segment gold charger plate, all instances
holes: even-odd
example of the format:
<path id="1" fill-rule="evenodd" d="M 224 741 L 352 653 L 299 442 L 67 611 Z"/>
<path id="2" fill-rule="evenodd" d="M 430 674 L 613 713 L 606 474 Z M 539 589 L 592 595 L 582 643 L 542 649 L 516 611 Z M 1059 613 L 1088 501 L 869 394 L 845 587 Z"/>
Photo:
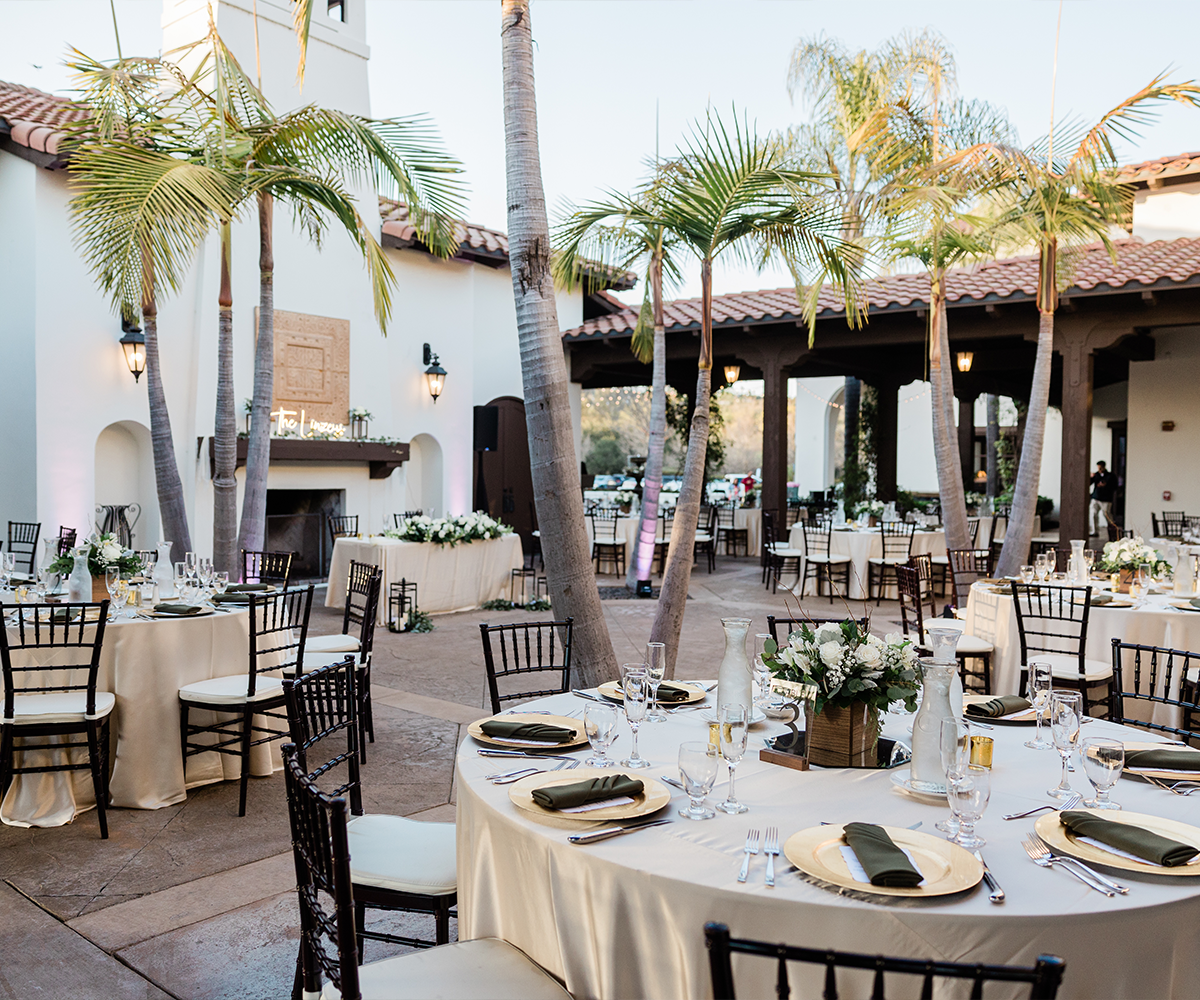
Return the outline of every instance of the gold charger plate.
<path id="1" fill-rule="evenodd" d="M 192 614 L 175 614 L 167 612 L 161 612 L 154 610 L 151 605 L 151 609 L 142 611 L 143 616 L 159 620 L 181 620 L 198 618 L 208 616 L 216 613 L 214 608 L 202 608 L 199 612 Z"/>
<path id="2" fill-rule="evenodd" d="M 1166 867 L 1143 861 L 1135 861 L 1079 841 L 1061 825 L 1057 811 L 1039 817 L 1035 824 L 1035 830 L 1052 849 L 1069 854 L 1084 861 L 1130 871 L 1175 876 L 1200 876 L 1200 854 L 1187 864 L 1174 867 Z M 1152 832 L 1186 844 L 1200 847 L 1200 828 L 1176 821 L 1150 815 L 1111 810 L 1094 811 L 1085 809 L 1080 811 L 1088 812 L 1107 820 L 1139 826 Z"/>
<path id="3" fill-rule="evenodd" d="M 805 829 L 789 837 L 783 846 L 783 854 L 801 871 L 832 884 L 866 893 L 891 896 L 931 897 L 951 894 L 967 890 L 979 883 L 984 875 L 982 865 L 970 852 L 939 837 L 907 829 L 882 826 L 896 845 L 911 852 L 926 882 L 924 886 L 915 888 L 879 887 L 855 880 L 851 875 L 839 848 L 845 844 L 842 827 L 835 824 Z"/>
<path id="4" fill-rule="evenodd" d="M 36 614 L 39 621 L 44 622 L 50 622 L 54 614 L 60 610 L 54 605 L 38 605 Z M 85 622 L 97 622 L 100 617 L 100 607 L 88 607 L 85 612 Z M 72 625 L 78 622 L 77 617 L 72 617 Z M 32 621 L 28 614 L 25 619 L 27 623 Z M 58 620 L 55 624 L 65 624 L 65 621 Z"/>
<path id="5" fill-rule="evenodd" d="M 509 799 L 519 808 L 541 818 L 581 822 L 607 821 L 645 816 L 662 809 L 671 800 L 671 792 L 665 785 L 637 771 L 623 771 L 619 767 L 607 769 L 581 767 L 569 770 L 534 774 L 521 779 L 510 786 Z M 602 808 L 582 813 L 567 813 L 546 808 L 533 801 L 532 792 L 535 788 L 569 784 L 589 778 L 610 776 L 616 774 L 624 774 L 642 781 L 644 786 L 642 793 L 636 796 L 633 803 Z"/>
<path id="6" fill-rule="evenodd" d="M 1146 778 L 1151 777 L 1158 778 L 1169 781 L 1188 780 L 1195 780 L 1200 781 L 1200 772 L 1189 770 L 1127 770 L 1122 771 L 1123 775 Z M 1167 744 L 1146 742 L 1127 742 L 1123 744 L 1126 751 L 1149 750 L 1185 751 L 1197 749 L 1192 747 L 1179 747 Z"/>
<path id="7" fill-rule="evenodd" d="M 658 701 L 659 706 L 672 706 L 690 704 L 702 701 L 708 693 L 683 682 L 677 682 L 689 689 L 689 696 L 683 701 Z M 602 696 L 616 702 L 623 702 L 624 696 L 619 681 L 609 681 L 598 686 L 597 691 Z"/>
<path id="8" fill-rule="evenodd" d="M 505 749 L 516 750 L 529 749 L 553 751 L 578 748 L 588 743 L 583 723 L 580 719 L 550 715 L 511 713 L 477 720 L 468 726 L 468 733 L 480 743 Z M 550 744 L 545 742 L 529 741 L 514 742 L 506 740 L 502 742 L 483 733 L 481 728 L 482 724 L 492 719 L 500 719 L 504 721 L 514 721 L 518 719 L 532 723 L 540 723 L 572 729 L 576 736 L 566 743 Z"/>

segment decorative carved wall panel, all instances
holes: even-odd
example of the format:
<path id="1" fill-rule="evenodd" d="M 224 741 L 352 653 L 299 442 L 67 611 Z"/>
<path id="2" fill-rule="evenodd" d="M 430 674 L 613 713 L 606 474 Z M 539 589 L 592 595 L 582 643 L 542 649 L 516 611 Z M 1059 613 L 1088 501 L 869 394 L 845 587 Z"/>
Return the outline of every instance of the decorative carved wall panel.
<path id="1" fill-rule="evenodd" d="M 306 419 L 341 424 L 347 423 L 349 406 L 349 384 L 350 324 L 348 320 L 277 310 L 274 314 L 274 348 L 275 366 L 273 410 L 285 409 L 304 413 Z"/>

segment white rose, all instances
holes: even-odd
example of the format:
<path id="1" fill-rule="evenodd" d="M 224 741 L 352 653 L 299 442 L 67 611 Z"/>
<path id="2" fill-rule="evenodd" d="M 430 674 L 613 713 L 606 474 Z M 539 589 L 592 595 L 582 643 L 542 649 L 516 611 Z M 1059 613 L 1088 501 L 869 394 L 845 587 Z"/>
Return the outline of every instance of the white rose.
<path id="1" fill-rule="evenodd" d="M 822 645 L 830 642 L 839 640 L 842 636 L 841 630 L 837 625 L 830 623 L 825 623 L 816 630 L 815 636 L 815 640 L 818 645 Z"/>
<path id="2" fill-rule="evenodd" d="M 103 562 L 107 563 L 111 563 L 120 559 L 121 555 L 121 546 L 116 541 L 107 541 L 101 547 L 100 555 Z"/>
<path id="3" fill-rule="evenodd" d="M 842 657 L 844 648 L 840 643 L 831 641 L 820 644 L 819 651 L 821 659 L 827 666 L 832 667 L 836 665 Z"/>
<path id="4" fill-rule="evenodd" d="M 861 664 L 868 667 L 873 667 L 878 665 L 882 662 L 882 657 L 877 647 L 864 643 L 857 648 L 855 652 L 856 657 Z"/>
<path id="5" fill-rule="evenodd" d="M 884 640 L 885 645 L 890 646 L 898 645 L 905 641 L 905 637 L 899 633 L 890 633 L 885 635 Z"/>

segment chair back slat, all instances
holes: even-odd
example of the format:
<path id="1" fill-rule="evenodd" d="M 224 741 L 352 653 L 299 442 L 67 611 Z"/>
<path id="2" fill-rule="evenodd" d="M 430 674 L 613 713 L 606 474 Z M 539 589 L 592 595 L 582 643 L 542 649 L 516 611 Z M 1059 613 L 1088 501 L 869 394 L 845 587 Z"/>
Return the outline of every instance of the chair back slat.
<path id="1" fill-rule="evenodd" d="M 1119 638 L 1112 638 L 1113 677 L 1110 713 L 1111 721 L 1170 735 L 1187 743 L 1200 737 L 1200 653 L 1155 646 L 1122 642 Z M 1157 705 L 1178 711 L 1180 726 L 1154 719 L 1172 718 L 1174 714 L 1156 711 Z"/>
<path id="2" fill-rule="evenodd" d="M 915 529 L 916 525 L 902 521 L 880 521 L 880 527 L 882 546 L 882 555 L 885 560 L 898 560 L 902 562 L 906 561 L 910 558 Z"/>
<path id="3" fill-rule="evenodd" d="M 254 582 L 279 584 L 283 589 L 288 587 L 293 553 L 288 552 L 242 551 L 242 582 Z"/>
<path id="4" fill-rule="evenodd" d="M 249 645 L 248 696 L 255 695 L 258 674 L 279 671 L 300 673 L 302 668 L 314 587 L 310 583 L 307 587 L 264 594 L 250 592 L 249 611 L 250 630 Z"/>
<path id="5" fill-rule="evenodd" d="M 480 628 L 488 687 L 493 713 L 500 713 L 502 702 L 565 693 L 570 687 L 573 617 L 558 621 L 520 623 L 494 626 L 481 622 Z M 500 683 L 501 679 L 542 672 L 559 673 L 560 681 L 557 687 L 533 691 L 520 686 L 501 692 Z M 499 652 L 499 664 L 495 659 Z"/>
<path id="6" fill-rule="evenodd" d="M 302 765 L 310 779 L 316 781 L 334 769 L 344 765 L 347 770 L 347 780 L 328 792 L 332 795 L 349 794 L 352 815 L 363 814 L 358 739 L 356 669 L 353 657 L 347 654 L 343 660 L 284 681 L 290 739 L 295 745 Z"/>
<path id="7" fill-rule="evenodd" d="M 357 535 L 359 530 L 359 515 L 343 515 L 341 516 L 328 516 L 327 521 L 330 533 L 331 542 L 335 542 L 338 537 L 351 536 Z"/>
<path id="8" fill-rule="evenodd" d="M 824 526 L 820 527 L 806 523 L 803 527 L 804 548 L 806 556 L 815 556 L 828 557 L 830 552 L 832 529 L 832 522 L 827 522 Z"/>
<path id="9" fill-rule="evenodd" d="M 98 603 L 65 603 L 56 605 L 0 604 L 0 666 L 3 672 L 4 690 L 4 719 L 14 719 L 15 696 L 58 693 L 85 692 L 86 714 L 94 716 L 99 663 L 110 601 L 106 600 Z M 79 654 L 69 653 L 73 661 L 65 664 L 46 664 L 41 654 L 53 650 L 77 650 Z M 16 657 L 17 661 L 32 660 L 32 663 L 14 662 L 13 653 L 29 654 Z"/>

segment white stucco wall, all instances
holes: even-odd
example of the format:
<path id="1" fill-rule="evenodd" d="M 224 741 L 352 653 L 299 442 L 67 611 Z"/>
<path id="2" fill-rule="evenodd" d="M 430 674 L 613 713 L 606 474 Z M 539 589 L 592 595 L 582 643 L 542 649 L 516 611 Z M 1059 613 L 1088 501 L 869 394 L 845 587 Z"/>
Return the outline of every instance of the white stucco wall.
<path id="1" fill-rule="evenodd" d="M 1158 189 L 1139 190 L 1135 195 L 1132 234 L 1147 241 L 1200 236 L 1200 181 L 1191 183 L 1174 185 Z"/>

